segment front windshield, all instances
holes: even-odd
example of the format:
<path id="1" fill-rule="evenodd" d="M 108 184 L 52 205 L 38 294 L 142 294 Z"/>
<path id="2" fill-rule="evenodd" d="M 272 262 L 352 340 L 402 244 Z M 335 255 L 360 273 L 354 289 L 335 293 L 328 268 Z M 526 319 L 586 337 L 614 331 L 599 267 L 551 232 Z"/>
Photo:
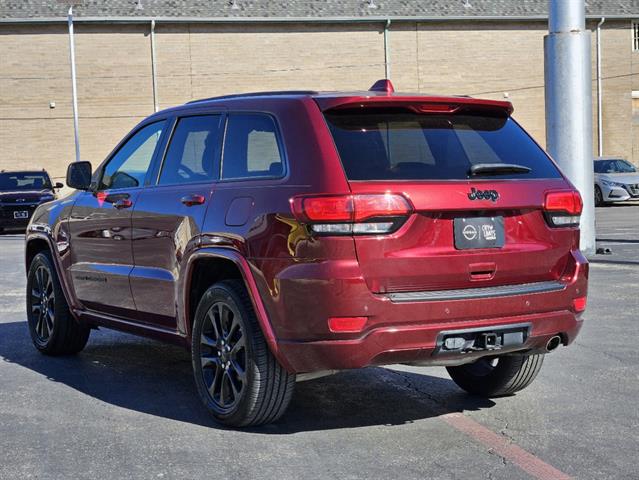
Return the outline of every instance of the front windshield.
<path id="1" fill-rule="evenodd" d="M 0 190 L 7 191 L 17 191 L 36 190 L 51 189 L 51 183 L 47 174 L 43 172 L 4 172 L 0 174 Z"/>
<path id="2" fill-rule="evenodd" d="M 595 166 L 595 171 L 598 173 L 635 173 L 636 169 L 633 165 L 628 162 L 624 160 L 618 159 L 612 160 L 600 160 L 596 161 Z"/>

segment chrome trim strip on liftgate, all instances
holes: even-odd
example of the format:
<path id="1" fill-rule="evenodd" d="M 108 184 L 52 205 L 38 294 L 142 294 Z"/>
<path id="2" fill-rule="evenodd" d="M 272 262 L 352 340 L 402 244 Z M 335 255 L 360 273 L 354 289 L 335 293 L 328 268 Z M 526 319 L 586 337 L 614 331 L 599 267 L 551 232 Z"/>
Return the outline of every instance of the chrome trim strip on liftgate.
<path id="1" fill-rule="evenodd" d="M 408 292 L 402 292 L 387 294 L 391 301 L 398 303 L 407 302 L 430 301 L 458 300 L 465 299 L 476 299 L 519 295 L 557 291 L 565 289 L 565 284 L 558 281 L 547 281 L 543 282 L 529 283 L 523 284 L 487 287 L 447 290 Z"/>

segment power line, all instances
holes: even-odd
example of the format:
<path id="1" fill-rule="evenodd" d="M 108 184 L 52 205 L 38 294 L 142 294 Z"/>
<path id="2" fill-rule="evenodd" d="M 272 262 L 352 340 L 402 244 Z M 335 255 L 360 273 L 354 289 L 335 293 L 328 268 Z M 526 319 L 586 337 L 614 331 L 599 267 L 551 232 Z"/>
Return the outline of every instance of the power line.
<path id="1" fill-rule="evenodd" d="M 470 93 L 471 96 L 480 95 L 497 94 L 505 92 L 512 92 L 537 89 L 544 88 L 544 83 L 539 85 L 535 85 L 515 88 L 510 88 L 506 87 L 502 89 L 491 91 L 486 91 Z M 639 73 L 631 73 L 629 74 L 625 74 L 610 76 L 603 76 L 601 80 L 607 80 L 637 76 L 639 76 Z M 591 81 L 595 81 L 597 79 L 593 78 Z"/>

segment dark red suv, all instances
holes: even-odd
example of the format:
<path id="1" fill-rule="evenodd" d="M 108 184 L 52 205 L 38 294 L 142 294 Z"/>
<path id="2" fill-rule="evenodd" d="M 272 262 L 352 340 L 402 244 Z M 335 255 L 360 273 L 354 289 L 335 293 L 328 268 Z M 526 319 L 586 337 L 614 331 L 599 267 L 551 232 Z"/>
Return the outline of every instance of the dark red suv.
<path id="1" fill-rule="evenodd" d="M 369 91 L 350 93 L 295 91 L 236 95 L 197 101 L 152 115 L 139 124 L 93 173 L 88 162 L 71 163 L 66 182 L 79 191 L 36 210 L 26 236 L 28 324 L 35 346 L 45 354 L 78 353 L 86 344 L 90 329 L 101 325 L 176 343 L 191 349 L 196 386 L 205 404 L 219 422 L 237 426 L 264 424 L 280 417 L 290 401 L 295 382 L 346 369 L 385 364 L 445 365 L 454 381 L 468 392 L 488 396 L 509 395 L 527 386 L 538 373 L 545 354 L 576 339 L 586 302 L 588 264 L 579 250 L 580 196 L 558 168 L 511 116 L 511 103 L 470 98 L 394 94 L 391 83 L 382 79 Z"/>

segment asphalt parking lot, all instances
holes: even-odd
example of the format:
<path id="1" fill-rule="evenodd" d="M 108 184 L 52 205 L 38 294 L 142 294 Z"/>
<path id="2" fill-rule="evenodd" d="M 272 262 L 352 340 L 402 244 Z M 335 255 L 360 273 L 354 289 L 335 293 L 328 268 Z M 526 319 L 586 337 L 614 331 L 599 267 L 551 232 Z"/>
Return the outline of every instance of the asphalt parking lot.
<path id="1" fill-rule="evenodd" d="M 30 341 L 25 320 L 24 295 L 23 236 L 0 236 L 0 443 L 0 479 L 258 478 L 299 479 L 329 478 L 350 479 L 404 478 L 475 479 L 637 478 L 636 456 L 639 451 L 639 363 L 637 322 L 639 315 L 639 205 L 597 209 L 598 246 L 611 248 L 613 254 L 596 256 L 592 261 L 589 302 L 584 329 L 575 344 L 550 354 L 533 386 L 512 397 L 484 401 L 465 394 L 448 378 L 443 368 L 424 369 L 400 366 L 353 371 L 299 384 L 286 417 L 277 424 L 252 430 L 236 431 L 216 427 L 199 404 L 192 378 L 188 353 L 175 347 L 107 330 L 94 331 L 86 349 L 77 357 L 47 358 L 36 352 Z"/>

